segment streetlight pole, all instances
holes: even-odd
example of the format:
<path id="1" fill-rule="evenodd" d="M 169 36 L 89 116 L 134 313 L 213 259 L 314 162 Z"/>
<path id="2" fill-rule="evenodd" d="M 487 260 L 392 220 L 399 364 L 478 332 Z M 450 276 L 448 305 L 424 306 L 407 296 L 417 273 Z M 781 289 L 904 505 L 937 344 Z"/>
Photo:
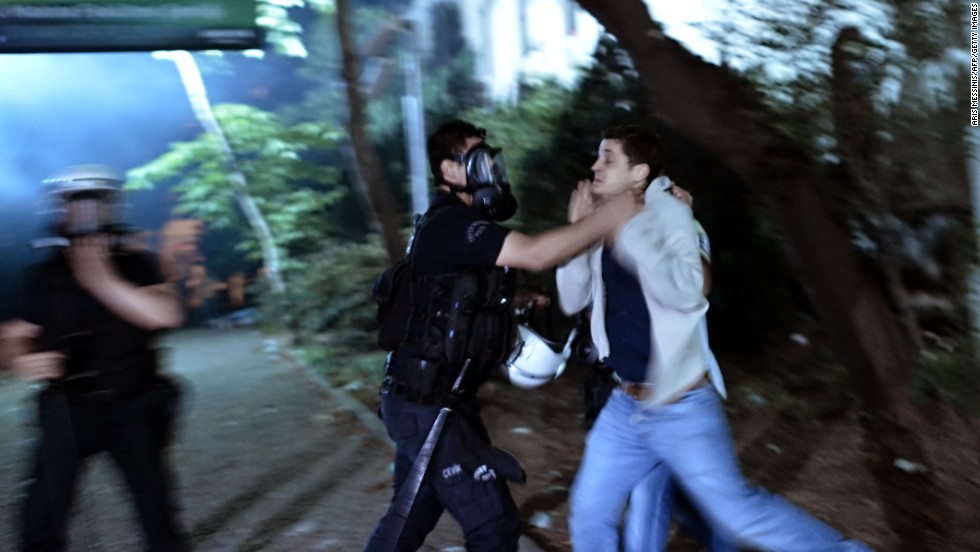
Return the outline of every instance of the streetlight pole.
<path id="1" fill-rule="evenodd" d="M 405 138 L 409 165 L 413 213 L 424 213 L 428 207 L 428 192 L 426 168 L 425 128 L 422 88 L 422 80 L 418 41 L 415 24 L 410 19 L 402 19 L 402 39 L 404 45 L 401 56 L 402 69 L 405 81 L 405 92 L 402 98 L 402 106 Z"/>

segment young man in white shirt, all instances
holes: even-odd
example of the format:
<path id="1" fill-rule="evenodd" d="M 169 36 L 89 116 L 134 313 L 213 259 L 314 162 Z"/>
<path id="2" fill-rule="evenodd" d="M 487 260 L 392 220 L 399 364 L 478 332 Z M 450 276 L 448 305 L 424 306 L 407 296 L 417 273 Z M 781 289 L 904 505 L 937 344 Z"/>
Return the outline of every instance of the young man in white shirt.
<path id="1" fill-rule="evenodd" d="M 631 490 L 654 470 L 681 488 L 710 526 L 724 538 L 742 547 L 786 551 L 867 551 L 868 546 L 844 538 L 837 531 L 779 497 L 749 485 L 741 473 L 719 394 L 724 394 L 720 373 L 705 342 L 702 321 L 709 306 L 703 292 L 704 277 L 691 207 L 666 192 L 671 182 L 664 174 L 664 145 L 651 129 L 629 125 L 606 129 L 593 169 L 594 179 L 580 182 L 569 205 L 569 222 L 578 221 L 598 205 L 628 193 L 644 203 L 644 207 L 611 238 L 574 258 L 556 271 L 561 309 L 571 315 L 592 304 L 591 332 L 600 357 L 623 381 L 607 401 L 588 436 L 583 458 L 571 492 L 570 531 L 574 549 L 579 552 L 603 552 L 619 548 L 619 524 Z"/>

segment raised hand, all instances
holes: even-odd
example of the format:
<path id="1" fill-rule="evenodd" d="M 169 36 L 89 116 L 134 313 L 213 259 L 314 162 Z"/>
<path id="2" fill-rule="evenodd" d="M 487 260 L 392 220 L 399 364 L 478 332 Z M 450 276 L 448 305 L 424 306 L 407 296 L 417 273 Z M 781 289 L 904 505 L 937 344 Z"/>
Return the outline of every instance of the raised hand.
<path id="1" fill-rule="evenodd" d="M 39 352 L 26 354 L 11 360 L 11 370 L 17 377 L 26 381 L 34 381 L 46 379 L 57 379 L 63 377 L 65 373 L 65 362 L 66 356 L 63 352 L 51 351 Z"/>
<path id="2" fill-rule="evenodd" d="M 73 275 L 78 283 L 84 288 L 90 290 L 114 278 L 115 274 L 110 259 L 108 241 L 108 236 L 100 233 L 87 236 L 75 238 L 66 253 Z"/>
<path id="3" fill-rule="evenodd" d="M 693 207 L 693 195 L 685 189 L 681 187 L 672 181 L 671 180 L 671 185 L 669 189 L 668 188 L 669 193 L 679 200 L 688 205 L 688 207 Z"/>
<path id="4" fill-rule="evenodd" d="M 574 223 L 592 213 L 596 208 L 591 189 L 592 182 L 588 179 L 583 179 L 578 182 L 576 187 L 571 193 L 568 208 L 568 223 Z"/>

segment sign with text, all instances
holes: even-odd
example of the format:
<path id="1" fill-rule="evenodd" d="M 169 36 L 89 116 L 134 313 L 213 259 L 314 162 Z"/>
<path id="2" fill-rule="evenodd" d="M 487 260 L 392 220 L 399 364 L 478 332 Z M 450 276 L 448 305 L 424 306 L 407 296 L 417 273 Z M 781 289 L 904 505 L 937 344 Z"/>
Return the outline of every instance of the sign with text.
<path id="1" fill-rule="evenodd" d="M 130 51 L 222 49 L 236 50 L 262 47 L 261 33 L 256 24 L 256 0 L 0 0 L 0 53 Z"/>

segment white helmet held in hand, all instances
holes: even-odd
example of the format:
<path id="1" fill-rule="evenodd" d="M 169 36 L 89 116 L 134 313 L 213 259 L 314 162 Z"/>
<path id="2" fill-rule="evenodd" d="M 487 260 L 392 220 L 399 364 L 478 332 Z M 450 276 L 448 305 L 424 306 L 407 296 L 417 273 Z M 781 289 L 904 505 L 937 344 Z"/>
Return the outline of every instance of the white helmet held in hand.
<path id="1" fill-rule="evenodd" d="M 528 389 L 538 387 L 558 377 L 564 370 L 571 351 L 571 344 L 576 333 L 576 329 L 572 330 L 564 347 L 543 338 L 524 324 L 520 324 L 514 350 L 506 362 L 502 367 L 507 378 L 515 386 Z"/>

